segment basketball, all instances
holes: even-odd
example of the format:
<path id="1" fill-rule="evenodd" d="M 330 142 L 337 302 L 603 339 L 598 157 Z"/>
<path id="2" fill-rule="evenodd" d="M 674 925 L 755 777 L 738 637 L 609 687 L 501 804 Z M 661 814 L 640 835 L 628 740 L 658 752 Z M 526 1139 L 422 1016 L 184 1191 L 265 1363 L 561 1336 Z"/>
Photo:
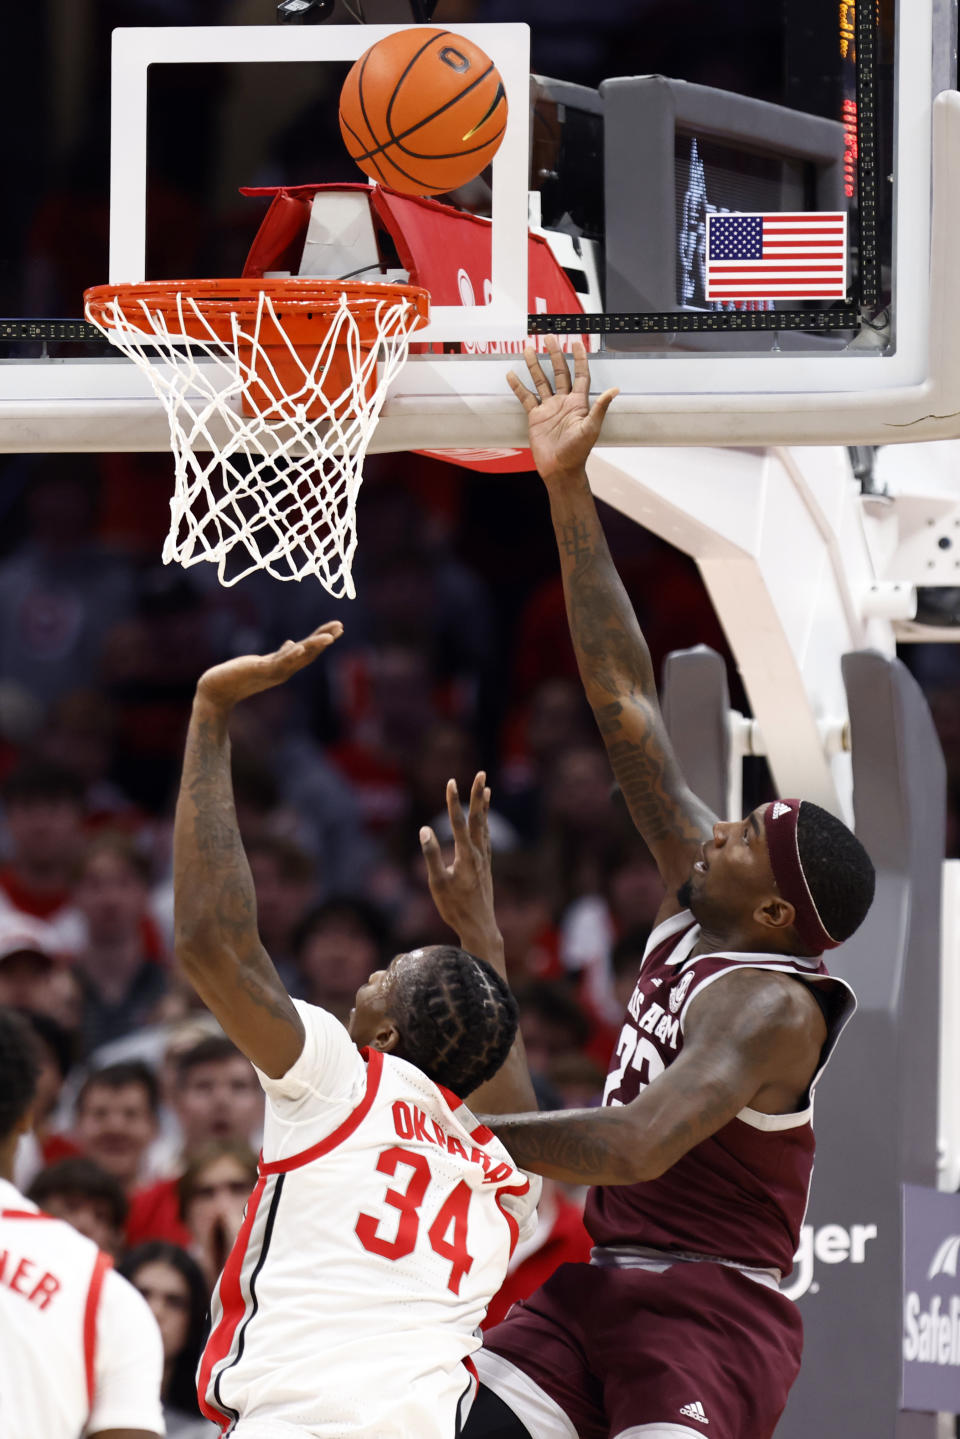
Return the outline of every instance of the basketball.
<path id="1" fill-rule="evenodd" d="M 351 157 L 368 176 L 393 190 L 412 195 L 442 194 L 477 176 L 493 158 L 505 133 L 508 103 L 500 74 L 486 53 L 469 40 L 448 30 L 412 27 L 391 34 L 368 49 L 353 65 L 341 90 L 339 118 L 342 135 Z"/>

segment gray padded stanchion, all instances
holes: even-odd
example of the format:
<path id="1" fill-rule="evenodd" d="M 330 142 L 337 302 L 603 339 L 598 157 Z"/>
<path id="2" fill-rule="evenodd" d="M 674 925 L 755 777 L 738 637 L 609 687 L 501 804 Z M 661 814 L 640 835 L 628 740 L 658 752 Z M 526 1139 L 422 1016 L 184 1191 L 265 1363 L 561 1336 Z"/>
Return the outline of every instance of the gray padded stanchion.
<path id="1" fill-rule="evenodd" d="M 793 1277 L 806 1333 L 803 1367 L 776 1436 L 784 1439 L 934 1439 L 938 1427 L 934 1414 L 899 1414 L 903 1299 L 901 1252 L 901 1184 L 935 1186 L 938 1077 L 940 890 L 945 828 L 945 765 L 925 699 L 904 665 L 873 652 L 845 655 L 843 669 L 851 723 L 856 829 L 878 870 L 877 898 L 859 934 L 827 958 L 833 970 L 854 985 L 860 1005 L 818 1089 L 816 1105 L 817 1158 L 805 1237 L 806 1257 Z"/>
<path id="2" fill-rule="evenodd" d="M 726 665 L 722 657 L 707 646 L 699 645 L 688 649 L 671 652 L 664 661 L 660 691 L 661 705 L 667 730 L 679 761 L 680 768 L 692 791 L 720 817 L 726 817 L 729 752 L 728 716 L 730 707 Z"/>

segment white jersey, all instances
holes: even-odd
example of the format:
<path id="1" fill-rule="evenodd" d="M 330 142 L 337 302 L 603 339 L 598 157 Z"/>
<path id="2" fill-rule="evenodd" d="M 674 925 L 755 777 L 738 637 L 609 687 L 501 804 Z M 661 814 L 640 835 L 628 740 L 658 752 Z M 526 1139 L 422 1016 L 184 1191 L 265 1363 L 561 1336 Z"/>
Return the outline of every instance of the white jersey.
<path id="1" fill-rule="evenodd" d="M 110 1258 L 65 1222 L 43 1214 L 10 1183 L 0 1179 L 0 1434 L 6 1439 L 72 1439 L 109 1430 L 138 1429 L 162 1436 L 164 1425 L 159 1395 L 163 1364 L 161 1334 L 145 1301 L 127 1281 L 112 1271 Z"/>
<path id="2" fill-rule="evenodd" d="M 503 1146 L 456 1097 L 402 1059 L 371 1050 L 359 1054 L 342 1025 L 324 1010 L 296 1001 L 306 1031 L 303 1053 L 281 1080 L 260 1076 L 268 1098 L 260 1172 L 233 1250 L 213 1294 L 211 1336 L 200 1365 L 199 1384 L 203 1411 L 237 1439 L 388 1439 L 454 1439 L 474 1397 L 477 1382 L 469 1356 L 481 1344 L 476 1330 L 504 1277 L 512 1249 L 535 1228 L 540 1181 L 518 1171 Z"/>

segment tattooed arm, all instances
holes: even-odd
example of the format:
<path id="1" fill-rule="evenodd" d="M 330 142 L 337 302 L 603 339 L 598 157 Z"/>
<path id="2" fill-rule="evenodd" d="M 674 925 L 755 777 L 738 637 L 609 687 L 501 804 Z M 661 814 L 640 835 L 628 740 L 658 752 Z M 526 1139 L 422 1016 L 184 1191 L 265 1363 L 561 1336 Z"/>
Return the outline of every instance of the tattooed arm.
<path id="1" fill-rule="evenodd" d="M 299 1016 L 259 938 L 254 887 L 236 820 L 230 769 L 229 712 L 238 701 L 281 683 L 314 659 L 340 635 L 343 626 L 332 621 L 298 644 L 289 641 L 271 656 L 244 656 L 208 670 L 199 681 L 189 724 L 174 829 L 175 950 L 182 967 L 202 999 L 240 1050 L 269 1077 L 280 1078 L 299 1057 L 305 1037 Z"/>
<path id="2" fill-rule="evenodd" d="M 747 969 L 727 975 L 707 989 L 690 1006 L 683 1049 L 677 1059 L 630 1103 L 620 1106 L 537 1114 L 483 1117 L 521 1168 L 566 1182 L 611 1185 L 649 1181 L 660 1176 L 690 1150 L 731 1121 L 746 1106 L 772 1115 L 802 1110 L 826 1037 L 826 1026 L 818 1005 L 808 990 L 789 976 Z"/>
<path id="3" fill-rule="evenodd" d="M 587 479 L 585 461 L 599 435 L 602 419 L 616 392 L 610 390 L 589 406 L 589 369 L 585 351 L 579 341 L 574 345 L 575 375 L 572 385 L 567 363 L 554 337 L 547 337 L 555 377 L 553 386 L 531 350 L 525 354 L 535 394 L 511 373 L 510 384 L 527 411 L 531 446 L 536 465 L 547 487 L 559 552 L 568 618 L 580 674 L 617 779 L 633 819 L 656 860 L 669 894 L 660 918 L 678 909 L 672 893 L 688 876 L 699 845 L 710 837 L 716 817 L 689 789 L 680 772 L 660 710 L 650 655 L 627 593 L 613 565 Z"/>

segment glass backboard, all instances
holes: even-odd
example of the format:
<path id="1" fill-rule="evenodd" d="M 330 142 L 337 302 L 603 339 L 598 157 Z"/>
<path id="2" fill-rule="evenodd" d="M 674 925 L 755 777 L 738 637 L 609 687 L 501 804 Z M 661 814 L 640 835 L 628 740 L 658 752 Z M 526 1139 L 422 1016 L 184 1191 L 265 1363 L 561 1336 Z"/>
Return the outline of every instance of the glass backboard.
<path id="1" fill-rule="evenodd" d="M 428 23 L 475 36 L 501 67 L 511 106 L 510 132 L 491 170 L 442 201 L 490 222 L 490 274 L 459 284 L 459 305 L 439 305 L 429 352 L 414 355 L 391 392 L 373 448 L 518 442 L 523 422 L 504 380 L 527 334 L 589 332 L 596 385 L 621 387 L 603 438 L 615 444 L 915 439 L 947 423 L 954 360 L 947 340 L 956 303 L 946 251 L 935 304 L 930 301 L 935 130 L 945 174 L 960 112 L 935 96 L 955 82 L 956 18 L 952 3 L 880 0 L 872 7 L 818 0 L 784 0 L 765 6 L 597 0 L 588 13 L 542 2 L 439 0 Z M 82 324 L 82 289 L 102 281 L 239 275 L 269 201 L 239 190 L 363 181 L 339 139 L 336 98 L 352 59 L 385 30 L 352 22 L 353 7 L 332 6 L 328 23 L 279 25 L 272 2 L 244 8 L 250 24 L 144 26 L 150 7 L 128 0 L 55 33 L 41 62 L 35 151 L 13 157 L 20 198 L 0 270 L 0 443 L 6 448 L 163 448 L 166 428 L 141 378 Z M 549 309 L 525 274 L 527 225 L 545 243 L 576 297 L 563 311 Z M 737 261 L 759 235 L 761 276 L 741 297 L 718 288 L 717 274 Z M 937 186 L 942 234 L 949 235 L 950 186 Z M 766 261 L 793 257 L 790 289 Z M 437 262 L 458 273 L 456 246 L 437 246 Z M 840 250 L 818 250 L 831 217 Z M 830 295 L 815 289 L 825 270 L 841 280 Z M 735 246 L 726 260 L 710 237 L 727 234 Z"/>

